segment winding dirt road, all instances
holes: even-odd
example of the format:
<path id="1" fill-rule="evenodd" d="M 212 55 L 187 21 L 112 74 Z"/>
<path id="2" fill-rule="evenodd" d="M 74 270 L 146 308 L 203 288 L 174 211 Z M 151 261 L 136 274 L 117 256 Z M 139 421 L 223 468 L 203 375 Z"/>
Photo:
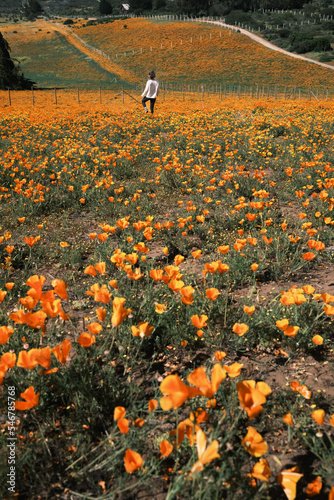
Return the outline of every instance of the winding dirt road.
<path id="1" fill-rule="evenodd" d="M 242 28 L 231 25 L 226 24 L 220 21 L 212 21 L 206 20 L 208 21 L 200 21 L 202 22 L 206 22 L 224 27 L 235 31 L 239 31 L 243 34 L 249 37 L 255 41 L 265 46 L 270 49 L 284 54 L 291 57 L 302 60 L 325 67 L 334 71 L 334 66 L 329 64 L 324 63 L 293 53 L 287 51 L 267 41 L 260 36 L 256 35 L 249 31 Z"/>

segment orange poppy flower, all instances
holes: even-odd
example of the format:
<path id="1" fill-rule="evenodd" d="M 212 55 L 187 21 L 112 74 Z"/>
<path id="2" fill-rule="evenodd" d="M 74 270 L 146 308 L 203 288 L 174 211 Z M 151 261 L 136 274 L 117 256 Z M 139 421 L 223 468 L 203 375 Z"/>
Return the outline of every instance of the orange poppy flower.
<path id="1" fill-rule="evenodd" d="M 235 323 L 233 327 L 233 332 L 237 333 L 239 336 L 243 336 L 249 329 L 248 325 L 247 325 L 243 323 Z"/>
<path id="2" fill-rule="evenodd" d="M 286 326 L 288 327 L 284 329 L 284 335 L 286 335 L 290 337 L 294 337 L 296 336 L 298 332 L 300 327 L 290 325 L 292 326 Z"/>
<path id="3" fill-rule="evenodd" d="M 236 388 L 237 386 L 238 395 L 241 407 L 247 412 L 249 419 L 253 419 L 254 418 L 261 413 L 263 409 L 263 405 L 266 401 L 266 396 L 272 392 L 270 388 L 267 384 L 263 382 L 259 382 L 258 384 L 253 380 L 247 380 L 237 383 Z"/>
<path id="4" fill-rule="evenodd" d="M 133 253 L 131 254 L 126 255 L 126 260 L 131 263 L 129 264 L 135 265 L 136 265 L 136 264 L 138 260 L 138 255 L 137 253 Z"/>
<path id="5" fill-rule="evenodd" d="M 102 330 L 102 325 L 96 322 L 94 322 L 87 325 L 87 329 L 91 335 L 95 335 L 101 332 Z"/>
<path id="6" fill-rule="evenodd" d="M 269 240 L 267 237 L 268 236 L 263 236 L 263 239 L 267 245 L 270 245 L 272 243 L 273 239 L 272 236 Z"/>
<path id="7" fill-rule="evenodd" d="M 223 351 L 215 351 L 214 355 L 217 360 L 220 361 L 225 357 L 226 357 L 226 353 Z"/>
<path id="8" fill-rule="evenodd" d="M 42 294 L 42 288 L 46 278 L 43 276 L 33 275 L 26 281 L 26 285 L 30 286 L 32 288 L 26 293 L 30 296 L 34 298 L 40 299 L 40 298 Z"/>
<path id="9" fill-rule="evenodd" d="M 145 425 L 145 420 L 141 418 L 137 418 L 134 423 L 134 426 L 137 427 L 143 427 L 144 423 Z"/>
<path id="10" fill-rule="evenodd" d="M 67 300 L 68 296 L 66 289 L 68 286 L 64 281 L 59 279 L 56 279 L 51 282 L 51 283 L 54 288 L 54 292 L 62 299 Z"/>
<path id="11" fill-rule="evenodd" d="M 206 294 L 207 298 L 208 298 L 213 301 L 214 299 L 215 301 L 220 293 L 218 289 L 214 288 L 209 288 L 211 289 L 206 289 Z"/>
<path id="12" fill-rule="evenodd" d="M 223 264 L 219 259 L 218 264 L 218 270 L 219 274 L 223 274 L 227 272 L 230 269 L 227 264 Z"/>
<path id="13" fill-rule="evenodd" d="M 160 269 L 159 270 L 155 269 L 151 269 L 150 272 L 150 277 L 155 281 L 162 281 L 162 277 L 164 272 L 164 270 Z"/>
<path id="14" fill-rule="evenodd" d="M 210 272 L 211 274 L 215 274 L 218 269 L 220 261 L 214 261 L 210 263 L 205 263 L 204 267 L 206 271 Z"/>
<path id="15" fill-rule="evenodd" d="M 190 254 L 194 257 L 192 258 L 198 259 L 200 258 L 202 254 L 201 250 L 197 250 L 195 251 L 194 251 Z"/>
<path id="16" fill-rule="evenodd" d="M 278 320 L 277 319 L 276 324 L 277 328 L 278 328 L 283 331 L 287 328 L 289 324 L 289 320 L 285 318 L 286 319 Z"/>
<path id="17" fill-rule="evenodd" d="M 265 458 L 264 460 L 263 457 L 260 461 L 255 464 L 250 475 L 251 476 L 262 481 L 268 482 L 270 475 L 271 477 L 271 471 L 269 467 L 268 463 Z"/>
<path id="18" fill-rule="evenodd" d="M 180 406 L 189 398 L 191 398 L 197 395 L 201 395 L 201 392 L 196 388 L 191 388 L 185 385 L 180 379 L 177 375 L 169 375 L 160 383 L 160 390 L 165 397 L 160 398 L 160 403 L 161 407 L 165 412 L 172 408 L 176 409 Z"/>
<path id="19" fill-rule="evenodd" d="M 250 222 L 254 221 L 257 216 L 257 214 L 248 213 L 244 215 L 246 216 L 246 217 Z"/>
<path id="20" fill-rule="evenodd" d="M 323 337 L 319 335 L 315 335 L 312 339 L 313 342 L 317 345 L 322 345 L 323 343 Z"/>
<path id="21" fill-rule="evenodd" d="M 126 411 L 124 407 L 118 406 L 114 408 L 114 420 L 116 421 L 122 418 L 124 418 Z"/>
<path id="22" fill-rule="evenodd" d="M 230 378 L 234 378 L 240 375 L 243 364 L 237 363 L 239 362 L 236 362 L 231 365 L 224 365 L 223 367 L 224 369 L 228 374 Z"/>
<path id="23" fill-rule="evenodd" d="M 328 304 L 329 303 L 334 302 L 334 296 L 330 294 L 326 293 L 322 293 L 324 294 L 321 294 L 321 297 L 324 303 Z"/>
<path id="24" fill-rule="evenodd" d="M 315 254 L 311 252 L 308 252 L 304 254 L 303 253 L 302 257 L 304 260 L 309 261 L 313 260 L 315 258 Z"/>
<path id="25" fill-rule="evenodd" d="M 7 367 L 7 369 L 9 368 L 13 368 L 15 365 L 16 359 L 16 355 L 15 353 L 7 352 L 1 355 L 0 364 Z"/>
<path id="26" fill-rule="evenodd" d="M 206 326 L 207 326 L 207 322 L 208 318 L 206 315 L 202 315 L 199 317 L 198 315 L 194 315 L 192 316 L 191 317 L 191 321 L 193 325 L 197 328 L 201 328 L 200 329 Z"/>
<path id="27" fill-rule="evenodd" d="M 296 489 L 297 483 L 303 475 L 298 473 L 299 469 L 296 465 L 295 467 L 283 471 L 277 476 L 277 480 L 283 488 L 285 494 L 289 500 L 294 500 L 296 496 Z"/>
<path id="28" fill-rule="evenodd" d="M 147 322 L 140 322 L 137 327 L 133 325 L 131 328 L 133 336 L 143 338 L 145 338 L 151 335 L 154 329 L 154 327 Z"/>
<path id="29" fill-rule="evenodd" d="M 79 336 L 78 341 L 82 347 L 88 348 L 89 347 L 94 343 L 95 343 L 95 336 L 87 332 L 84 332 Z"/>
<path id="30" fill-rule="evenodd" d="M 191 286 L 187 286 L 180 289 L 180 294 L 182 295 L 182 299 L 181 299 L 184 304 L 189 305 L 193 303 L 194 299 L 192 295 L 195 291 L 195 289 Z"/>
<path id="31" fill-rule="evenodd" d="M 20 394 L 21 398 L 25 399 L 26 402 L 18 401 L 15 402 L 15 408 L 18 410 L 25 410 L 30 409 L 38 405 L 39 403 L 39 393 L 35 394 L 33 385 L 32 387 L 31 385 L 27 390 Z"/>
<path id="32" fill-rule="evenodd" d="M 310 399 L 312 394 L 310 390 L 304 385 L 300 385 L 297 381 L 294 381 L 290 382 L 290 387 L 295 391 L 299 393 L 306 399 Z"/>
<path id="33" fill-rule="evenodd" d="M 249 426 L 247 429 L 247 433 L 241 443 L 244 447 L 247 452 L 256 457 L 260 457 L 267 452 L 268 448 L 267 443 L 263 439 L 261 435 L 253 427 Z"/>
<path id="34" fill-rule="evenodd" d="M 334 314 L 334 306 L 330 306 L 329 304 L 326 304 L 323 309 L 324 309 L 326 315 L 329 316 L 333 316 Z"/>
<path id="35" fill-rule="evenodd" d="M 131 474 L 131 473 L 140 468 L 143 464 L 143 459 L 140 454 L 132 450 L 128 449 L 127 448 L 126 453 L 124 459 L 124 465 L 127 472 Z"/>
<path id="36" fill-rule="evenodd" d="M 37 349 L 37 351 L 35 355 L 35 359 L 37 360 L 38 364 L 42 366 L 43 368 L 47 369 L 50 367 L 51 363 L 51 349 L 48 345 L 47 347 L 41 349 Z"/>
<path id="37" fill-rule="evenodd" d="M 113 301 L 113 314 L 111 320 L 112 326 L 115 327 L 121 324 L 127 315 L 128 316 L 132 311 L 133 310 L 123 308 L 123 306 L 126 300 L 125 298 L 116 297 Z"/>
<path id="38" fill-rule="evenodd" d="M 229 250 L 229 245 L 222 245 L 224 246 L 219 246 L 218 249 L 219 252 L 225 255 Z"/>
<path id="39" fill-rule="evenodd" d="M 243 308 L 245 313 L 248 315 L 252 315 L 253 314 L 255 310 L 255 306 L 244 306 L 244 308 Z"/>
<path id="40" fill-rule="evenodd" d="M 199 367 L 189 374 L 187 378 L 188 382 L 197 387 L 205 397 L 211 399 L 218 389 L 221 383 L 226 377 L 226 373 L 223 369 L 219 363 L 216 363 L 212 369 L 211 378 L 211 383 L 207 378 L 205 371 L 203 367 Z"/>
<path id="41" fill-rule="evenodd" d="M 169 441 L 165 440 L 163 440 L 160 445 L 160 450 L 161 454 L 160 459 L 162 458 L 166 458 L 171 454 L 173 450 L 173 446 Z"/>
<path id="42" fill-rule="evenodd" d="M 15 284 L 16 283 L 11 282 L 9 282 L 5 284 L 5 286 L 8 290 L 12 290 Z"/>
<path id="43" fill-rule="evenodd" d="M 13 328 L 5 326 L 1 326 L 3 327 L 0 327 L 0 344 L 6 344 L 13 333 Z"/>
<path id="44" fill-rule="evenodd" d="M 90 265 L 85 268 L 84 273 L 92 276 L 96 276 L 96 274 L 97 274 L 95 269 L 94 266 Z"/>
<path id="45" fill-rule="evenodd" d="M 120 418 L 117 422 L 118 427 L 121 433 L 123 434 L 127 434 L 129 430 L 129 420 L 125 418 Z"/>
<path id="46" fill-rule="evenodd" d="M 183 261 L 185 257 L 181 255 L 176 255 L 174 259 L 174 262 L 176 266 L 179 266 Z"/>
<path id="47" fill-rule="evenodd" d="M 292 416 L 291 413 L 289 413 L 287 414 L 282 417 L 285 423 L 290 426 L 294 426 L 294 421 Z"/>
<path id="48" fill-rule="evenodd" d="M 100 262 L 94 265 L 95 270 L 99 272 L 99 274 L 104 275 L 106 272 L 106 266 L 105 262 Z"/>
<path id="49" fill-rule="evenodd" d="M 38 353 L 38 349 L 32 349 L 28 351 L 23 350 L 19 352 L 17 363 L 17 366 L 22 367 L 26 369 L 34 369 L 38 364 L 38 358 L 37 360 Z"/>
<path id="50" fill-rule="evenodd" d="M 157 312 L 158 314 L 162 314 L 167 311 L 167 306 L 165 304 L 161 304 L 157 303 L 155 304 L 156 308 L 155 306 L 155 312 Z"/>
<path id="51" fill-rule="evenodd" d="M 105 320 L 106 314 L 107 311 L 101 307 L 96 310 L 96 314 L 99 321 L 103 322 Z"/>
<path id="52" fill-rule="evenodd" d="M 65 339 L 62 343 L 61 345 L 56 346 L 52 348 L 52 351 L 55 356 L 59 362 L 63 364 L 66 363 L 67 359 L 68 359 L 71 347 L 71 341 L 67 339 Z"/>
<path id="53" fill-rule="evenodd" d="M 306 494 L 310 497 L 314 496 L 319 494 L 322 488 L 322 480 L 321 476 L 317 476 L 311 483 L 309 483 L 306 489 Z"/>
<path id="54" fill-rule="evenodd" d="M 36 243 L 36 242 L 40 240 L 40 236 L 35 237 L 35 238 L 31 236 L 27 237 L 25 237 L 24 240 L 26 244 L 30 247 L 34 246 Z"/>
<path id="55" fill-rule="evenodd" d="M 98 234 L 97 237 L 100 241 L 105 242 L 109 235 L 106 233 L 100 233 L 102 234 Z"/>
<path id="56" fill-rule="evenodd" d="M 321 409 L 319 409 L 312 412 L 311 416 L 315 422 L 319 424 L 319 425 L 323 425 L 325 418 L 325 411 Z"/>
<path id="57" fill-rule="evenodd" d="M 174 279 L 172 279 L 168 284 L 168 286 L 172 291 L 177 292 L 181 290 L 181 288 L 183 288 L 185 284 L 182 280 Z"/>
<path id="58" fill-rule="evenodd" d="M 308 295 L 312 295 L 313 294 L 315 290 L 313 286 L 309 285 L 306 285 L 302 287 L 304 292 Z"/>
<path id="59" fill-rule="evenodd" d="M 134 245 L 133 249 L 136 251 L 146 254 L 147 253 L 150 251 L 148 247 L 145 246 L 145 243 L 141 242 L 137 243 L 139 244 Z"/>
<path id="60" fill-rule="evenodd" d="M 219 445 L 217 440 L 212 441 L 210 445 L 206 447 L 207 442 L 206 437 L 204 433 L 201 429 L 198 429 L 196 433 L 196 442 L 198 457 L 199 460 L 194 464 L 191 470 L 191 474 L 199 471 L 203 469 L 205 465 L 212 461 L 216 458 L 220 458 L 220 455 L 218 453 L 218 449 Z"/>
<path id="61" fill-rule="evenodd" d="M 158 402 L 154 399 L 150 399 L 149 401 L 148 410 L 151 412 L 155 410 L 158 404 Z"/>

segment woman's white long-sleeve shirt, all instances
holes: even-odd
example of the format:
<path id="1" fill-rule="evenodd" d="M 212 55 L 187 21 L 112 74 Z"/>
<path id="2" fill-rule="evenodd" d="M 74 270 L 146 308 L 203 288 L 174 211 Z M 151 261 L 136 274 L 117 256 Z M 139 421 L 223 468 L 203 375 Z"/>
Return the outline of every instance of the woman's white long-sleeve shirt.
<path id="1" fill-rule="evenodd" d="M 142 97 L 146 96 L 148 98 L 156 98 L 159 92 L 159 85 L 158 81 L 149 79 L 151 80 L 148 80 L 144 91 L 142 95 Z"/>

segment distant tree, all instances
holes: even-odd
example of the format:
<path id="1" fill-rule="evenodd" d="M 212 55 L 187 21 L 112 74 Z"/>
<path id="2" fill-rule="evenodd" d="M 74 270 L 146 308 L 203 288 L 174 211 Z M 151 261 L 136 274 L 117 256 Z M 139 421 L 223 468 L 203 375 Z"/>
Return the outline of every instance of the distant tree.
<path id="1" fill-rule="evenodd" d="M 196 15 L 197 14 L 204 14 L 208 13 L 210 7 L 212 6 L 213 2 L 212 0 L 177 0 L 176 2 L 179 12 L 184 14 L 188 14 L 188 15 L 192 14 Z"/>
<path id="2" fill-rule="evenodd" d="M 153 4 L 152 5 L 152 0 L 132 0 L 130 3 L 131 8 L 132 12 L 134 10 L 139 11 L 152 10 Z"/>
<path id="3" fill-rule="evenodd" d="M 30 88 L 35 83 L 30 80 L 25 78 L 23 74 L 20 70 L 14 63 L 9 54 L 10 50 L 9 44 L 3 37 L 2 33 L 0 31 L 0 89 L 4 90 L 8 88 L 16 90 L 21 90 Z"/>
<path id="4" fill-rule="evenodd" d="M 36 0 L 22 0 L 22 4 L 23 12 L 26 17 L 31 18 L 36 16 L 42 12 L 43 10 L 40 3 Z"/>
<path id="5" fill-rule="evenodd" d="M 99 9 L 100 14 L 103 15 L 111 15 L 113 11 L 113 9 L 111 5 L 108 0 L 100 0 Z"/>

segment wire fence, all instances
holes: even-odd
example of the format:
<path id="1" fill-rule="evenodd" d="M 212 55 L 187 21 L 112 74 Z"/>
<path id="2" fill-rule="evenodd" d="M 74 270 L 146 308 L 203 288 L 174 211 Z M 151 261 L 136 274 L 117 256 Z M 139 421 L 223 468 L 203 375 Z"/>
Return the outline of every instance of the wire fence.
<path id="1" fill-rule="evenodd" d="M 228 85 L 223 83 L 212 85 L 179 84 L 164 82 L 160 86 L 158 99 L 161 103 L 178 101 L 185 102 L 202 102 L 209 101 L 221 102 L 232 97 L 236 99 L 273 100 L 294 100 L 325 101 L 334 99 L 333 93 L 327 87 L 314 89 L 299 87 L 284 87 L 276 85 L 258 85 L 250 86 L 235 84 Z M 144 85 L 133 85 L 132 88 L 114 85 L 108 89 L 99 88 L 95 90 L 64 88 L 54 88 L 39 90 L 34 89 L 22 91 L 7 90 L 0 91 L 0 107 L 9 106 L 13 107 L 18 106 L 67 106 L 72 104 L 83 105 L 100 105 L 111 106 L 115 102 L 129 103 L 141 105 L 141 95 L 144 89 Z"/>

